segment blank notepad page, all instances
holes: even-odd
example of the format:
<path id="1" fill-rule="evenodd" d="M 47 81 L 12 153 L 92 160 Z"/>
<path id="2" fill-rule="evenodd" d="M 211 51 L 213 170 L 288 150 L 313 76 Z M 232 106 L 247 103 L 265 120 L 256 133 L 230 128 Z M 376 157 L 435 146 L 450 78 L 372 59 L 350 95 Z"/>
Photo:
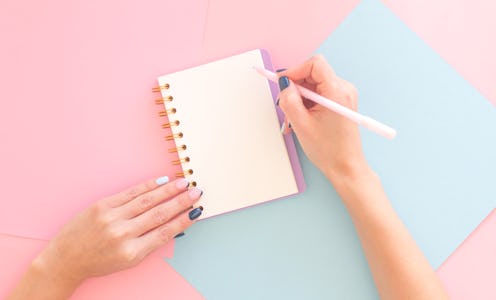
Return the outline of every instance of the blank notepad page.
<path id="1" fill-rule="evenodd" d="M 178 148 L 185 144 L 186 149 L 178 152 L 181 159 L 188 157 L 189 161 L 182 161 L 182 168 L 186 173 L 192 169 L 192 174 L 185 177 L 195 182 L 204 192 L 199 204 L 205 207 L 201 218 L 208 217 L 297 193 L 298 191 L 290 161 L 280 129 L 268 81 L 254 70 L 252 66 L 265 67 L 260 50 L 255 50 L 232 57 L 175 73 L 159 77 L 159 85 L 169 84 L 169 88 L 162 90 L 163 99 L 172 96 L 174 100 L 164 103 L 168 113 L 169 122 L 179 121 L 179 125 L 171 127 Z M 175 108 L 175 113 L 170 112 Z"/>

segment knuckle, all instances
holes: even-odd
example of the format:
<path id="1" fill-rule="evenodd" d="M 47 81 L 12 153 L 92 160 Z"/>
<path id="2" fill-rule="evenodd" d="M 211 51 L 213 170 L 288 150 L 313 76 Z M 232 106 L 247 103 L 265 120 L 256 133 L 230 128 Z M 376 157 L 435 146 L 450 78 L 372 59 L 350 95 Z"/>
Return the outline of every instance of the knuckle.
<path id="1" fill-rule="evenodd" d="M 103 198 L 100 200 L 98 201 L 100 202 L 111 208 L 113 208 L 117 207 L 121 205 L 122 199 L 121 195 L 116 195 L 112 196 Z"/>
<path id="2" fill-rule="evenodd" d="M 106 202 L 105 198 L 96 202 L 92 207 L 92 209 L 93 213 L 98 214 L 102 214 L 107 210 L 107 206 L 105 200 Z"/>
<path id="3" fill-rule="evenodd" d="M 95 205 L 112 205 L 112 203 L 113 197 L 109 196 L 107 196 L 102 198 L 96 202 L 95 201 Z"/>
<path id="4" fill-rule="evenodd" d="M 170 199 L 181 192 L 181 190 L 177 188 L 175 184 L 166 184 L 158 188 L 156 192 L 157 192 L 156 197 L 161 199 L 162 200 Z"/>
<path id="5" fill-rule="evenodd" d="M 121 256 L 122 260 L 128 263 L 136 262 L 135 261 L 139 259 L 139 254 L 137 250 L 133 247 L 125 246 L 121 248 L 120 254 L 120 258 Z"/>
<path id="6" fill-rule="evenodd" d="M 158 237 L 161 243 L 166 244 L 171 238 L 172 232 L 170 227 L 168 226 L 164 226 L 160 228 L 158 232 Z"/>
<path id="7" fill-rule="evenodd" d="M 312 61 L 317 64 L 326 63 L 327 63 L 326 59 L 325 58 L 322 54 L 317 54 L 312 57 Z"/>
<path id="8" fill-rule="evenodd" d="M 109 226 L 106 231 L 106 233 L 109 239 L 112 240 L 120 240 L 127 236 L 128 234 L 128 230 L 122 226 Z"/>
<path id="9" fill-rule="evenodd" d="M 139 189 L 136 187 L 134 187 L 130 189 L 126 192 L 126 196 L 131 197 L 129 198 L 134 198 L 138 196 L 140 193 Z"/>
<path id="10" fill-rule="evenodd" d="M 294 105 L 298 103 L 298 101 L 301 101 L 299 95 L 294 93 L 287 93 L 284 100 L 283 101 L 281 97 L 280 105 L 281 109 L 287 114 L 285 115 L 291 115 L 292 107 L 293 109 Z"/>
<path id="11" fill-rule="evenodd" d="M 113 221 L 113 217 L 106 209 L 103 204 L 98 203 L 94 205 L 89 209 L 89 214 L 94 221 L 96 225 L 100 226 L 101 227 L 105 227 L 112 223 Z"/>
<path id="12" fill-rule="evenodd" d="M 178 218 L 178 221 L 181 227 L 182 228 L 186 228 L 192 225 L 192 222 L 187 218 Z"/>
<path id="13" fill-rule="evenodd" d="M 94 219 L 98 219 L 100 217 L 102 209 L 101 207 L 102 205 L 99 201 L 94 204 L 87 209 L 88 214 Z"/>
<path id="14" fill-rule="evenodd" d="M 344 100 L 343 102 L 345 103 L 342 103 L 346 106 L 350 108 L 353 108 L 354 106 L 354 99 L 352 95 L 348 93 L 346 93 L 343 100 Z"/>
<path id="15" fill-rule="evenodd" d="M 352 84 L 350 82 L 350 89 L 349 91 L 352 97 L 356 99 L 357 97 L 358 99 L 358 91 L 356 87 Z"/>
<path id="16" fill-rule="evenodd" d="M 340 83 L 336 80 L 331 80 L 328 84 L 331 91 L 335 93 L 336 92 L 338 92 L 342 90 L 342 87 Z"/>
<path id="17" fill-rule="evenodd" d="M 287 98 L 286 96 L 287 102 L 289 102 L 291 104 L 296 102 L 299 101 L 300 98 L 298 94 L 294 93 L 288 93 Z"/>
<path id="18" fill-rule="evenodd" d="M 107 227 L 112 223 L 112 219 L 108 215 L 104 214 L 101 214 L 97 216 L 95 220 L 96 224 L 100 227 L 104 227 L 103 228 Z"/>
<path id="19" fill-rule="evenodd" d="M 343 80 L 345 87 L 344 86 L 345 91 L 344 91 L 346 103 L 348 105 L 352 108 L 356 108 L 358 100 L 358 91 L 354 85 L 349 82 L 345 80 Z"/>
<path id="20" fill-rule="evenodd" d="M 149 210 L 152 206 L 153 204 L 153 200 L 151 196 L 152 195 L 146 194 L 144 195 L 139 197 L 138 202 L 138 208 L 140 211 L 140 212 Z"/>
<path id="21" fill-rule="evenodd" d="M 178 205 L 181 207 L 189 207 L 191 204 L 191 199 L 187 193 L 182 193 L 184 194 L 179 195 L 177 199 Z"/>
<path id="22" fill-rule="evenodd" d="M 146 182 L 145 184 L 144 182 L 144 186 L 143 184 L 145 190 L 148 191 L 152 190 L 156 187 L 150 182 Z"/>
<path id="23" fill-rule="evenodd" d="M 152 215 L 153 221 L 157 226 L 165 223 L 168 219 L 168 212 L 163 208 L 157 208 L 153 213 Z"/>

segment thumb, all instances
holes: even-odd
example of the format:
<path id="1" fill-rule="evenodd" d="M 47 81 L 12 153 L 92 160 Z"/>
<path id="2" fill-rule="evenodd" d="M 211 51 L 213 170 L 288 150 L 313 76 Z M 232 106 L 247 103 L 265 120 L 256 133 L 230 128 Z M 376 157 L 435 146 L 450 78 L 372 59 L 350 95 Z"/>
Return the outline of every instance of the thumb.
<path id="1" fill-rule="evenodd" d="M 304 107 L 303 101 L 294 83 L 289 78 L 285 76 L 281 76 L 278 81 L 280 90 L 278 104 L 281 108 L 289 122 L 294 126 L 299 127 L 300 124 L 304 124 L 309 116 L 309 113 L 305 106 Z"/>

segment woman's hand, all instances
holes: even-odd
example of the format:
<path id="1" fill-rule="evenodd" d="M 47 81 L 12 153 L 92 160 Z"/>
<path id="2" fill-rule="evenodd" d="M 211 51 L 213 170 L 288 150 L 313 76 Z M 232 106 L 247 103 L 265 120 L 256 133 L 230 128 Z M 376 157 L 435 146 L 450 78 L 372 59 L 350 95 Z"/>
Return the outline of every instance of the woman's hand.
<path id="1" fill-rule="evenodd" d="M 194 223 L 195 219 L 201 215 L 203 207 L 191 208 L 199 199 L 203 192 L 197 188 L 188 189 L 189 182 L 182 178 L 169 183 L 167 176 L 144 183 L 112 196 L 101 199 L 70 221 L 37 257 L 10 299 L 57 299 L 69 296 L 81 282 L 90 277 L 104 275 L 131 267 L 137 264 L 152 251 L 165 244 Z M 42 281 L 54 282 L 49 286 L 44 286 L 44 293 L 51 292 L 50 296 L 44 297 L 34 290 Z"/>
<path id="2" fill-rule="evenodd" d="M 279 105 L 286 115 L 286 119 L 284 127 L 284 134 L 294 130 L 305 152 L 311 161 L 334 183 L 341 178 L 355 175 L 368 165 L 362 152 L 360 137 L 357 125 L 353 122 L 322 106 L 301 98 L 293 82 L 308 88 L 353 110 L 357 110 L 357 92 L 352 84 L 340 78 L 336 75 L 323 56 L 317 55 L 299 66 L 277 73 L 280 77 L 279 82 L 281 91 L 279 101 Z"/>
<path id="3" fill-rule="evenodd" d="M 286 115 L 285 125 L 290 123 L 308 157 L 332 182 L 347 208 L 354 223 L 379 292 L 381 299 L 448 299 L 436 275 L 395 212 L 382 188 L 379 178 L 368 165 L 362 152 L 361 143 L 357 125 L 351 121 L 323 107 L 301 98 L 293 82 L 300 84 L 351 109 L 357 110 L 357 93 L 355 88 L 348 82 L 336 76 L 332 69 L 322 56 L 316 56 L 299 66 L 279 73 L 280 97 L 279 104 Z M 285 126 L 285 134 L 291 130 Z"/>

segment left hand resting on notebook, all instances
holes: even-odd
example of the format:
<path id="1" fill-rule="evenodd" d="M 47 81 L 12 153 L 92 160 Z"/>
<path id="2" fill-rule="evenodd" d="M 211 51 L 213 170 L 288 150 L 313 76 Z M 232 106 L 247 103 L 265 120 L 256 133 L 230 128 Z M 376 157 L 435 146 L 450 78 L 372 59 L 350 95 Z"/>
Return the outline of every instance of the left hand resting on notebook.
<path id="1" fill-rule="evenodd" d="M 21 281 L 8 299 L 63 299 L 69 297 L 82 281 L 90 277 L 105 275 L 134 266 L 155 249 L 165 244 L 194 223 L 195 219 L 201 215 L 202 207 L 192 208 L 203 192 L 196 188 L 188 189 L 189 182 L 182 178 L 166 184 L 169 178 L 163 177 L 156 180 L 151 180 L 112 196 L 101 199 L 77 216 L 66 225 L 33 262 Z"/>

